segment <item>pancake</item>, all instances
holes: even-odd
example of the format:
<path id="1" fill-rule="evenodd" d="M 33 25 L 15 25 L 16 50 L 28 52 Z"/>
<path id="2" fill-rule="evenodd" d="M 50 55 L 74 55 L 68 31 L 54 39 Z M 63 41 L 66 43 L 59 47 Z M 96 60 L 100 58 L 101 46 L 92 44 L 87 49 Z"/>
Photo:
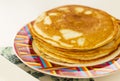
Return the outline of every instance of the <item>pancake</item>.
<path id="1" fill-rule="evenodd" d="M 36 37 L 41 39 L 50 44 L 52 46 L 66 49 L 89 50 L 97 48 L 109 43 L 114 39 L 118 31 L 118 24 L 115 18 L 103 11 L 96 9 L 84 6 L 76 5 L 66 5 L 68 6 L 63 6 L 52 9 L 45 12 L 38 17 L 35 21 L 33 25 L 32 34 L 34 34 Z"/>
<path id="2" fill-rule="evenodd" d="M 41 57 L 46 60 L 55 64 L 67 66 L 73 67 L 76 66 L 91 66 L 100 64 L 111 60 L 117 56 L 119 55 L 120 51 L 120 47 L 118 47 L 115 51 L 110 53 L 109 55 L 102 57 L 98 59 L 84 61 L 82 60 L 78 60 L 65 58 L 57 59 L 53 57 L 49 56 L 43 52 L 39 49 L 38 49 L 36 44 L 34 40 L 32 43 L 32 44 L 34 51 Z M 66 61 L 67 59 L 67 63 Z"/>
<path id="3" fill-rule="evenodd" d="M 97 48 L 93 50 L 85 51 L 80 51 L 76 50 L 78 51 L 73 50 L 69 50 L 57 48 L 53 46 L 52 46 L 44 41 L 40 39 L 38 39 L 38 38 L 33 36 L 34 39 L 39 46 L 40 47 L 41 47 L 46 50 L 52 53 L 52 52 L 56 55 L 67 57 L 72 58 L 83 60 L 87 60 L 96 59 L 106 55 L 115 50 L 118 46 L 120 42 L 120 27 L 117 28 L 119 29 L 117 34 L 114 40 L 108 44 L 101 47 Z"/>
<path id="4" fill-rule="evenodd" d="M 108 61 L 113 59 L 114 58 L 119 55 L 120 49 L 120 20 L 119 20 L 107 13 L 101 10 L 89 7 L 78 5 L 65 5 L 67 6 L 63 6 L 59 7 L 46 11 L 39 16 L 30 26 L 31 26 L 31 31 L 30 29 L 33 39 L 32 46 L 37 55 L 48 61 L 59 65 L 74 66 L 90 66 L 100 64 Z"/>
<path id="5" fill-rule="evenodd" d="M 119 41 L 120 42 L 120 37 L 119 40 L 116 41 L 115 40 L 116 45 L 114 45 L 114 43 L 110 45 L 102 47 L 98 49 L 89 51 L 81 51 L 83 52 L 79 51 L 65 51 L 61 49 L 58 49 L 57 47 L 57 49 L 48 45 L 45 45 L 47 44 L 42 41 L 38 42 L 37 40 L 34 41 L 37 41 L 38 46 L 44 50 L 46 50 L 54 54 L 54 57 L 56 55 L 60 56 L 67 57 L 74 59 L 87 60 L 96 59 L 107 55 L 111 52 L 115 50 L 119 44 L 119 43 L 116 43 Z"/>

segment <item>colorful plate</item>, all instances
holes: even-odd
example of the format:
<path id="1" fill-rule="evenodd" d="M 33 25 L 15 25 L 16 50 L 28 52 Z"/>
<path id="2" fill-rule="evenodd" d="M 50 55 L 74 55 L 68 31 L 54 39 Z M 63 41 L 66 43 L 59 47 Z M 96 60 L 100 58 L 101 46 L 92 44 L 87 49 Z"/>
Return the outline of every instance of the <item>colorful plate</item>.
<path id="1" fill-rule="evenodd" d="M 55 76 L 63 77 L 74 78 L 83 78 L 98 77 L 107 75 L 120 69 L 120 55 L 112 60 L 110 61 L 99 65 L 87 67 L 75 67 L 63 68 L 55 70 L 42 70 L 45 68 L 55 68 L 56 66 L 56 65 L 47 61 L 36 55 L 33 49 L 31 43 L 32 45 L 32 37 L 30 31 L 32 22 L 28 24 L 21 29 L 17 34 L 14 41 L 14 47 L 17 54 L 16 54 L 21 61 L 27 65 L 35 70 L 39 71 L 40 72 Z"/>

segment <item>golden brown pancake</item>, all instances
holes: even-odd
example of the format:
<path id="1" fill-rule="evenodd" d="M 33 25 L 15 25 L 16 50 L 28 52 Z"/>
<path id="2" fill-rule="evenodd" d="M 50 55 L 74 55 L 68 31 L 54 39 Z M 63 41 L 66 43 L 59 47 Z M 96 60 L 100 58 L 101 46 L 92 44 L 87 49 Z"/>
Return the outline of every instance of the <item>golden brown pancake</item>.
<path id="1" fill-rule="evenodd" d="M 38 45 L 38 46 L 44 50 L 46 50 L 54 54 L 55 55 L 66 57 L 68 57 L 72 59 L 88 60 L 95 59 L 108 55 L 109 53 L 113 51 L 118 47 L 119 43 L 117 42 L 120 42 L 120 37 L 118 40 L 114 41 L 112 41 L 114 42 L 110 44 L 97 49 L 88 51 L 66 51 L 64 48 L 64 50 L 54 47 L 51 46 L 44 42 L 39 40 L 39 41 L 36 39 L 34 39 Z"/>
<path id="2" fill-rule="evenodd" d="M 110 53 L 110 54 L 100 58 L 99 59 L 89 60 L 84 61 L 84 60 L 73 59 L 65 58 L 57 56 L 57 59 L 56 57 L 52 57 L 47 54 L 46 53 L 41 51 L 42 50 L 38 48 L 36 43 L 35 42 L 34 40 L 32 43 L 32 44 L 34 51 L 41 57 L 46 60 L 59 65 L 70 66 L 70 67 L 79 66 L 91 66 L 103 63 L 111 60 L 117 56 L 119 55 L 120 51 L 120 47 L 118 47 L 115 51 Z M 51 52 L 46 52 L 49 53 Z"/>
<path id="3" fill-rule="evenodd" d="M 101 10 L 96 9 L 84 6 L 78 5 L 65 5 L 67 6 L 63 6 L 52 9 L 45 12 L 38 17 L 33 24 L 31 28 L 32 38 L 33 36 L 33 41 L 32 46 L 36 53 L 44 59 L 53 63 L 62 65 L 71 66 L 88 66 L 95 65 L 106 62 L 114 58 L 118 55 L 119 55 L 120 49 L 119 44 L 120 46 L 120 21 L 107 13 Z"/>
<path id="4" fill-rule="evenodd" d="M 72 49 L 85 50 L 89 50 L 94 49 L 101 46 L 106 44 L 110 42 L 114 39 L 118 29 L 116 19 L 107 13 L 103 11 L 96 9 L 84 6 L 76 5 L 68 5 L 66 6 L 58 7 L 54 9 L 49 10 L 40 15 L 35 21 L 34 25 L 33 26 L 32 33 L 38 37 L 39 38 L 52 45 L 53 46 L 66 49 Z"/>
<path id="5" fill-rule="evenodd" d="M 120 42 L 120 26 L 118 32 L 118 33 L 116 37 L 113 41 L 108 44 L 101 47 L 97 48 L 93 50 L 86 51 L 82 51 L 76 50 L 78 51 L 73 50 L 69 50 L 57 48 L 53 46 L 52 46 L 44 41 L 33 36 L 34 40 L 38 43 L 38 46 L 39 44 L 41 48 L 42 46 L 42 48 L 54 53 L 55 54 L 62 56 L 64 56 L 68 57 L 82 60 L 86 60 L 95 59 L 106 55 L 115 50 L 118 46 Z"/>

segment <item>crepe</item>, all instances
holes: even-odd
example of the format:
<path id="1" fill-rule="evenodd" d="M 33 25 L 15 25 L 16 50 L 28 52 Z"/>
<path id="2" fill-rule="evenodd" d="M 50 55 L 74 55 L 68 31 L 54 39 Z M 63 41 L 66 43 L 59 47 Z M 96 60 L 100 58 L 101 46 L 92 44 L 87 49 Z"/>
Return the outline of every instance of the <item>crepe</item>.
<path id="1" fill-rule="evenodd" d="M 63 49 L 58 48 L 51 46 L 45 42 L 39 39 L 34 39 L 38 45 L 38 47 L 39 47 L 52 53 L 54 53 L 54 55 L 63 56 L 64 57 L 68 57 L 72 59 L 75 58 L 73 59 L 87 60 L 96 59 L 104 56 L 109 54 L 109 53 L 113 51 L 118 47 L 120 40 L 120 35 L 119 33 L 119 38 L 111 42 L 111 43 L 96 49 L 87 51 L 71 51 Z M 49 53 L 48 55 L 50 55 Z"/>
<path id="2" fill-rule="evenodd" d="M 92 60 L 88 60 L 84 61 L 85 60 L 71 59 L 61 57 L 60 59 L 55 58 L 50 56 L 44 52 L 43 52 L 39 49 L 37 47 L 37 43 L 36 45 L 35 41 L 33 41 L 32 44 L 34 51 L 40 56 L 44 59 L 55 64 L 66 66 L 74 67 L 75 66 L 92 66 L 100 64 L 111 60 L 117 56 L 119 55 L 120 51 L 120 47 L 119 47 L 115 50 L 113 51 L 115 52 L 112 52 L 105 56 L 101 58 Z M 46 53 L 51 53 L 49 52 L 48 52 Z M 66 61 L 67 59 L 67 63 Z"/>
<path id="3" fill-rule="evenodd" d="M 114 58 L 118 55 L 119 55 L 120 49 L 119 44 L 120 46 L 120 21 L 114 17 L 107 13 L 101 10 L 79 5 L 65 5 L 67 6 L 63 6 L 59 7 L 46 11 L 42 14 L 34 21 L 32 26 L 31 28 L 31 32 L 33 39 L 32 46 L 37 55 L 41 56 L 44 59 L 51 62 L 59 65 L 74 66 L 90 66 L 100 64 L 108 61 Z"/>
<path id="4" fill-rule="evenodd" d="M 52 45 L 56 47 L 68 49 L 69 49 L 88 50 L 96 48 L 106 44 L 112 41 L 117 33 L 118 27 L 116 26 L 117 22 L 116 22 L 114 17 L 111 16 L 105 12 L 101 11 L 102 10 L 95 9 L 88 7 L 76 5 L 66 5 L 68 6 L 64 6 L 53 9 L 45 12 L 38 17 L 34 23 L 33 27 L 32 32 L 35 35 L 39 38 Z"/>

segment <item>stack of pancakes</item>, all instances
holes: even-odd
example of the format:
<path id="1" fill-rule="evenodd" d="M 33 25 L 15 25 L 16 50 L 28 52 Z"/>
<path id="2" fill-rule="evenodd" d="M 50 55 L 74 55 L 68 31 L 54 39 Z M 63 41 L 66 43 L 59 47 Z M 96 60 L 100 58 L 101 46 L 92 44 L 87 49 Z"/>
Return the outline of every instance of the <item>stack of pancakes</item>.
<path id="1" fill-rule="evenodd" d="M 65 5 L 67 6 L 63 6 L 52 9 L 45 12 L 40 15 L 35 21 L 32 27 L 31 31 L 33 38 L 33 40 L 32 45 L 35 52 L 40 56 L 46 60 L 56 64 L 70 66 L 89 66 L 103 63 L 110 60 L 114 58 L 119 54 L 120 50 L 119 46 L 120 42 L 120 32 L 119 21 L 115 18 L 107 13 L 101 10 L 96 9 L 84 6 L 78 5 Z"/>

